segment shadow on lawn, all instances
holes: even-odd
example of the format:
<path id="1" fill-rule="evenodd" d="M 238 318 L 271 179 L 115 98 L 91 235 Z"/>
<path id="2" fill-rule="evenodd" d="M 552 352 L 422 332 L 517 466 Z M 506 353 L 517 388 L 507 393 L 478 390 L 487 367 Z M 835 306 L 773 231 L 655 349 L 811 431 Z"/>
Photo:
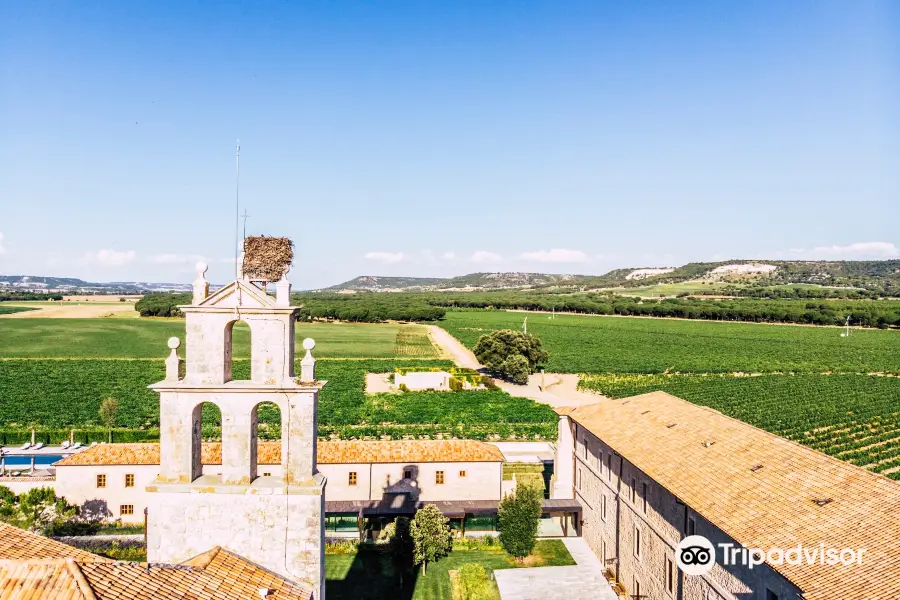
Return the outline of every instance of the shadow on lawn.
<path id="1" fill-rule="evenodd" d="M 412 565 L 410 561 L 401 561 L 405 564 L 398 564 L 397 555 L 369 546 L 362 546 L 355 555 L 343 579 L 326 579 L 326 597 L 330 600 L 379 600 L 387 598 L 402 600 L 411 600 L 415 590 L 419 572 L 419 568 Z M 345 559 L 352 560 L 348 554 Z M 329 557 L 334 559 L 339 557 Z"/>

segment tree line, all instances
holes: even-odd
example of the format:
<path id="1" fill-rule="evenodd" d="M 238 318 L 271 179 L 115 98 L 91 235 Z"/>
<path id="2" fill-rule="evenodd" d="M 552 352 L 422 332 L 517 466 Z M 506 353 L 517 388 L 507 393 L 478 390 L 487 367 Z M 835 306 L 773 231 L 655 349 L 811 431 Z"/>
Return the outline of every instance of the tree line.
<path id="1" fill-rule="evenodd" d="M 292 303 L 301 307 L 298 318 L 305 321 L 334 320 L 356 322 L 413 321 L 433 321 L 443 319 L 447 309 L 510 309 L 608 315 L 665 317 L 689 319 L 830 325 L 843 324 L 849 315 L 852 325 L 879 328 L 900 327 L 900 301 L 883 299 L 805 299 L 798 290 L 796 297 L 753 297 L 722 299 L 685 297 L 656 300 L 602 293 L 558 294 L 516 290 L 490 292 L 442 292 L 420 293 L 366 292 L 354 294 L 319 293 L 301 293 L 292 295 Z M 155 293 L 146 295 L 135 306 L 142 316 L 182 316 L 177 305 L 191 303 L 190 294 Z"/>

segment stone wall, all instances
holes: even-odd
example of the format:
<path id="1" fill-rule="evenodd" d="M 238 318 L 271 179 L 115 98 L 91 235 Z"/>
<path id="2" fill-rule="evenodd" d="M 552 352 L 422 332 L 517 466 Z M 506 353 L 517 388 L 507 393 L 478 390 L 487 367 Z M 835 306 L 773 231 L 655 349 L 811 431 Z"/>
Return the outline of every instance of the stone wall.
<path id="1" fill-rule="evenodd" d="M 198 488 L 182 493 L 167 491 L 163 488 L 153 494 L 148 512 L 148 562 L 178 563 L 209 550 L 212 546 L 221 546 L 291 580 L 307 584 L 314 589 L 314 598 L 319 599 L 324 588 L 324 498 L 321 487 L 302 489 L 275 487 L 268 489 L 256 489 L 247 493 L 229 493 L 228 485 L 215 488 Z"/>

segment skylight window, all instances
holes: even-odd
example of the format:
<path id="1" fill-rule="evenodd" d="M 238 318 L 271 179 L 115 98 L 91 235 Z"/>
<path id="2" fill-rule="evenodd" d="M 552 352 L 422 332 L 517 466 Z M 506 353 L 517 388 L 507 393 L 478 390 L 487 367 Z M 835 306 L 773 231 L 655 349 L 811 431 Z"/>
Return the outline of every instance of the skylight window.
<path id="1" fill-rule="evenodd" d="M 834 500 L 831 498 L 816 498 L 818 499 L 814 499 L 814 503 L 821 507 L 826 505 L 832 502 Z"/>
<path id="2" fill-rule="evenodd" d="M 754 466 L 749 469 L 753 472 L 756 472 L 763 468 L 763 465 L 759 464 Z"/>

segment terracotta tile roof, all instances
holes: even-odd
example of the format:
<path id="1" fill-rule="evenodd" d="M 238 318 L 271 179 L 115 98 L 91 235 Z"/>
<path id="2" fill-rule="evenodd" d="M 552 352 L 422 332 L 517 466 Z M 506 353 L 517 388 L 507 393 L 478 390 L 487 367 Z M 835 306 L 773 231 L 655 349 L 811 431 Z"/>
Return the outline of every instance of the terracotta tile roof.
<path id="1" fill-rule="evenodd" d="M 285 579 L 225 549 L 215 548 L 180 565 L 148 565 L 141 563 L 112 561 L 0 522 L 0 600 L 122 600 L 129 599 L 152 600 L 242 600 L 259 597 L 259 590 L 263 588 L 270 590 L 269 600 L 308 599 L 312 596 L 308 588 Z"/>
<path id="2" fill-rule="evenodd" d="M 71 559 L 57 559 L 53 560 L 20 560 L 14 561 L 0 560 L 0 600 L 97 600 L 95 596 L 82 575 L 77 564 Z"/>
<path id="3" fill-rule="evenodd" d="M 32 533 L 11 525 L 0 523 L 0 560 L 56 559 L 75 558 L 79 560 L 104 560 L 103 558 L 49 538 Z"/>
<path id="4" fill-rule="evenodd" d="M 503 462 L 503 455 L 496 447 L 482 442 L 467 440 L 403 440 L 399 441 L 330 441 L 317 443 L 317 461 L 321 464 L 374 463 L 475 462 Z M 159 445 L 155 443 L 137 443 L 133 444 L 99 444 L 63 459 L 54 466 L 135 465 L 158 465 L 160 461 Z M 281 442 L 260 442 L 258 448 L 258 464 L 280 464 Z M 202 448 L 202 464 L 221 464 L 221 445 L 217 443 L 203 443 Z"/>
<path id="5" fill-rule="evenodd" d="M 470 440 L 399 440 L 397 441 L 339 441 L 318 443 L 318 462 L 324 464 L 359 463 L 401 463 L 454 462 L 501 462 L 505 459 L 499 449 L 489 444 Z"/>
<path id="6" fill-rule="evenodd" d="M 800 543 L 805 547 L 865 548 L 863 566 L 772 565 L 778 571 L 804 591 L 804 600 L 871 600 L 900 598 L 900 484 L 725 416 L 716 411 L 687 402 L 662 392 L 578 407 L 569 416 L 621 454 L 625 458 L 739 543 L 751 548 L 791 548 Z M 816 505 L 815 499 L 832 499 L 823 506 Z"/>
<path id="7" fill-rule="evenodd" d="M 84 576 L 98 600 L 148 600 L 167 599 L 190 600 L 246 600 L 260 597 L 259 589 L 269 589 L 267 600 L 310 599 L 312 594 L 308 588 L 293 583 L 227 550 L 216 548 L 182 565 L 150 565 L 139 563 L 121 562 L 89 563 L 80 565 Z"/>

